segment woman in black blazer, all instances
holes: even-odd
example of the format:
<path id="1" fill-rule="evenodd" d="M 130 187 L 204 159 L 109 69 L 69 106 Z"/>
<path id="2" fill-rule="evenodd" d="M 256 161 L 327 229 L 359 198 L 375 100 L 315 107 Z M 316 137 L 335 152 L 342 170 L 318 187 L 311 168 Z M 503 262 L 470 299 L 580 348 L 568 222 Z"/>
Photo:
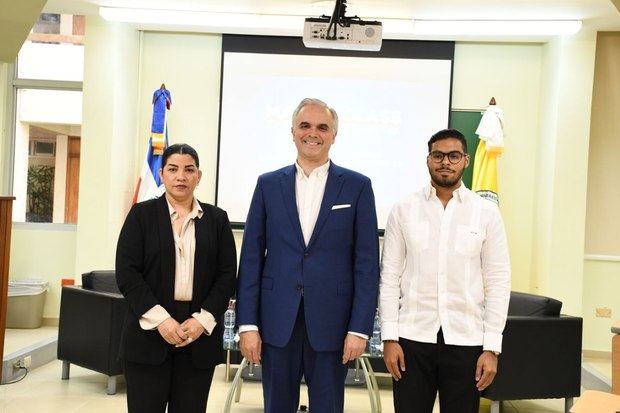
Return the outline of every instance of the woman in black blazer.
<path id="1" fill-rule="evenodd" d="M 230 298 L 234 294 L 236 271 L 236 247 L 226 212 L 214 206 L 198 202 L 194 197 L 194 190 L 201 178 L 197 152 L 187 144 L 176 144 L 165 149 L 160 176 L 167 192 L 159 198 L 135 204 L 131 209 L 121 230 L 116 252 L 116 273 L 118 285 L 128 304 L 121 340 L 120 357 L 123 361 L 127 388 L 128 412 L 164 412 L 167 406 L 169 412 L 205 412 L 214 368 L 223 361 L 221 320 Z"/>

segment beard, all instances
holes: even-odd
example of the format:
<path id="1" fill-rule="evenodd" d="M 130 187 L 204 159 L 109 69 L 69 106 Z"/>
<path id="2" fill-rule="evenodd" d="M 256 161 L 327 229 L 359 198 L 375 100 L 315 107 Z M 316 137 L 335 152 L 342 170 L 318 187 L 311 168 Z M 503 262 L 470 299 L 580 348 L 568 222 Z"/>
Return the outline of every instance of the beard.
<path id="1" fill-rule="evenodd" d="M 430 172 L 432 182 L 438 186 L 444 188 L 451 188 L 457 185 L 460 181 L 464 172 L 464 168 L 459 172 L 452 176 L 444 178 L 441 173 L 436 171 L 429 168 L 429 174 Z"/>

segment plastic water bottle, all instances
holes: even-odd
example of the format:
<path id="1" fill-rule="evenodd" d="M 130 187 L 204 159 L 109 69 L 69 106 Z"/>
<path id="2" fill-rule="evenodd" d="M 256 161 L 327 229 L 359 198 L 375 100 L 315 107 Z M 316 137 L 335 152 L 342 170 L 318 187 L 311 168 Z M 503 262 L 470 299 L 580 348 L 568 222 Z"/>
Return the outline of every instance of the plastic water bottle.
<path id="1" fill-rule="evenodd" d="M 381 343 L 382 343 L 380 331 L 380 320 L 379 315 L 377 310 L 374 320 L 373 327 L 373 331 L 369 341 L 370 353 L 375 354 L 380 353 Z"/>
<path id="2" fill-rule="evenodd" d="M 223 346 L 226 349 L 233 349 L 235 346 L 235 334 L 234 330 L 235 326 L 235 300 L 229 300 L 229 305 L 224 315 L 224 323 Z"/>

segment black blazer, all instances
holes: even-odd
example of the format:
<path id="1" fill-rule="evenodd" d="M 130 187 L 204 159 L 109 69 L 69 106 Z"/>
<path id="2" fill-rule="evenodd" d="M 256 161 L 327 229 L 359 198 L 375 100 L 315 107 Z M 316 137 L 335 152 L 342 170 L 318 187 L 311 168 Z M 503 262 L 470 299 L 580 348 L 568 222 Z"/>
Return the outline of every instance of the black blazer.
<path id="1" fill-rule="evenodd" d="M 172 346 L 163 339 L 157 330 L 143 330 L 139 324 L 140 317 L 155 305 L 161 304 L 170 314 L 174 314 L 174 292 L 175 258 L 173 231 L 165 195 L 160 198 L 139 203 L 132 207 L 121 230 L 116 251 L 116 275 L 118 285 L 128 304 L 121 339 L 119 356 L 129 361 L 147 364 L 161 364 Z M 201 307 L 211 313 L 218 323 L 209 337 L 204 334 L 190 345 L 194 364 L 200 368 L 208 368 L 223 362 L 222 340 L 223 330 L 221 323 L 223 315 L 227 308 L 230 297 L 234 294 L 236 278 L 236 248 L 231 228 L 226 212 L 209 204 L 200 203 L 203 213 L 201 218 L 195 220 L 195 233 L 196 243 L 194 265 L 193 293 L 190 312 L 200 312 Z"/>

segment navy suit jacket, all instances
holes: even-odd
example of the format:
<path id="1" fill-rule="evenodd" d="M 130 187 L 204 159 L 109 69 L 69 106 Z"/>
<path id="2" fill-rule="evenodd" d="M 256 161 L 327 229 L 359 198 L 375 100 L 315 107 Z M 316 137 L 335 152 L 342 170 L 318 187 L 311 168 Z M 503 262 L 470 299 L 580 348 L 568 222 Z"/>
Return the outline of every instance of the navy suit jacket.
<path id="1" fill-rule="evenodd" d="M 238 280 L 237 325 L 258 325 L 263 342 L 282 348 L 288 343 L 296 320 L 302 295 L 308 339 L 315 351 L 342 351 L 344 338 L 349 331 L 371 335 L 377 299 L 379 272 L 379 253 L 375 204 L 370 178 L 331 163 L 319 214 L 309 243 L 305 246 L 296 205 L 296 169 L 293 165 L 259 176 L 246 222 L 241 254 Z M 341 208 L 332 209 L 336 204 Z"/>

